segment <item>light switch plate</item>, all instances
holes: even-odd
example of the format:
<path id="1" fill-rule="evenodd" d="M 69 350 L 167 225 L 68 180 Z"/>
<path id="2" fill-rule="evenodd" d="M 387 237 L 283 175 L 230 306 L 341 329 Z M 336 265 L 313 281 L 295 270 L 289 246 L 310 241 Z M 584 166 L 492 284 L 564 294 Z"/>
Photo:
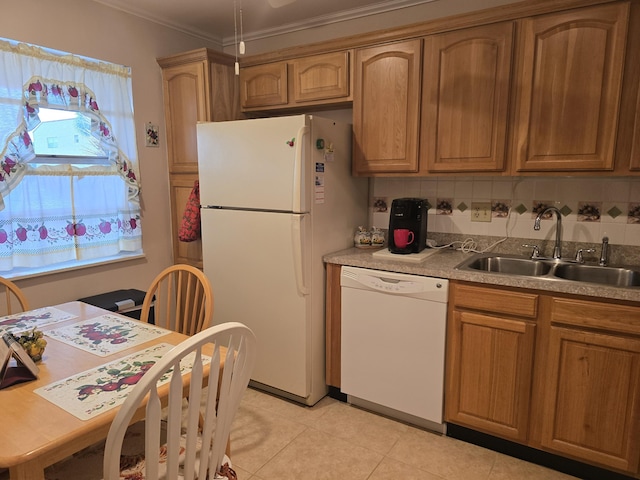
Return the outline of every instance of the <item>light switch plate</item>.
<path id="1" fill-rule="evenodd" d="M 491 222 L 491 202 L 472 202 L 471 207 L 471 222 Z"/>

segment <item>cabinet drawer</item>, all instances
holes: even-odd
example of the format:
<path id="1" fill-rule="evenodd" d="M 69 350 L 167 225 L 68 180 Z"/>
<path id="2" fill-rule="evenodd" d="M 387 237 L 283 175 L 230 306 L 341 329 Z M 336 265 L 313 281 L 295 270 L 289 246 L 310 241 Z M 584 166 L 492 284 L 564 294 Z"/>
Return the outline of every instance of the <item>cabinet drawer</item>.
<path id="1" fill-rule="evenodd" d="M 537 314 L 539 295 L 528 293 L 517 292 L 495 288 L 479 287 L 468 285 L 456 284 L 453 290 L 453 302 L 456 308 L 465 308 L 495 313 L 508 314 L 528 318 L 536 318 Z"/>
<path id="2" fill-rule="evenodd" d="M 551 305 L 551 322 L 611 330 L 622 333 L 629 333 L 640 335 L 640 306 L 632 306 L 618 305 L 566 298 L 553 298 Z"/>

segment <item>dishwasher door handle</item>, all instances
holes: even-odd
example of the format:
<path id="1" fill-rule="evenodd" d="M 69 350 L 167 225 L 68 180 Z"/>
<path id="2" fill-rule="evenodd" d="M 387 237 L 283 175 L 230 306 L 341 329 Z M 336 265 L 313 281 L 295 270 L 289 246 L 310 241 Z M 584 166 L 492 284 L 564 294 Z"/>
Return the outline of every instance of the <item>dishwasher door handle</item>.
<path id="1" fill-rule="evenodd" d="M 380 277 L 368 275 L 363 275 L 358 279 L 363 286 L 364 286 L 380 292 L 402 295 L 423 292 L 425 289 L 423 284 L 419 282 L 399 280 L 390 278 Z"/>

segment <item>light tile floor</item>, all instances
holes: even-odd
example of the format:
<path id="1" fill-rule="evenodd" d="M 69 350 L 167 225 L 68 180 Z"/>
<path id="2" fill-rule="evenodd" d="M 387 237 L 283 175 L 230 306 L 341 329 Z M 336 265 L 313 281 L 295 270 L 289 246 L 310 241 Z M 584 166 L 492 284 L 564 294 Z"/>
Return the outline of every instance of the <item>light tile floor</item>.
<path id="1" fill-rule="evenodd" d="M 253 389 L 247 389 L 233 425 L 231 437 L 232 453 L 231 458 L 240 480 L 444 480 L 568 480 L 574 477 L 464 442 L 407 425 L 327 397 L 313 407 L 305 407 Z"/>
<path id="2" fill-rule="evenodd" d="M 240 480 L 503 480 L 568 480 L 576 478 L 464 442 L 407 425 L 327 397 L 313 407 L 305 407 L 253 389 L 247 389 L 231 429 L 231 460 Z M 47 469 L 46 478 L 50 480 L 95 480 L 101 478 L 103 451 L 100 444 Z M 8 480 L 8 471 L 0 471 L 0 480 Z"/>

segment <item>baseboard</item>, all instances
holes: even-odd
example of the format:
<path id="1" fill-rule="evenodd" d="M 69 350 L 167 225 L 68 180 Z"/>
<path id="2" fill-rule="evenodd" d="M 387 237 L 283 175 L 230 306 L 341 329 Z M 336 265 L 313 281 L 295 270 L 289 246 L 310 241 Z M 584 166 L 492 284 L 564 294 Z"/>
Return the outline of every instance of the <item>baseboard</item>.
<path id="1" fill-rule="evenodd" d="M 637 480 L 635 478 L 590 465 L 512 442 L 447 422 L 447 436 L 493 450 L 520 459 L 550 468 L 554 470 L 586 480 Z"/>

